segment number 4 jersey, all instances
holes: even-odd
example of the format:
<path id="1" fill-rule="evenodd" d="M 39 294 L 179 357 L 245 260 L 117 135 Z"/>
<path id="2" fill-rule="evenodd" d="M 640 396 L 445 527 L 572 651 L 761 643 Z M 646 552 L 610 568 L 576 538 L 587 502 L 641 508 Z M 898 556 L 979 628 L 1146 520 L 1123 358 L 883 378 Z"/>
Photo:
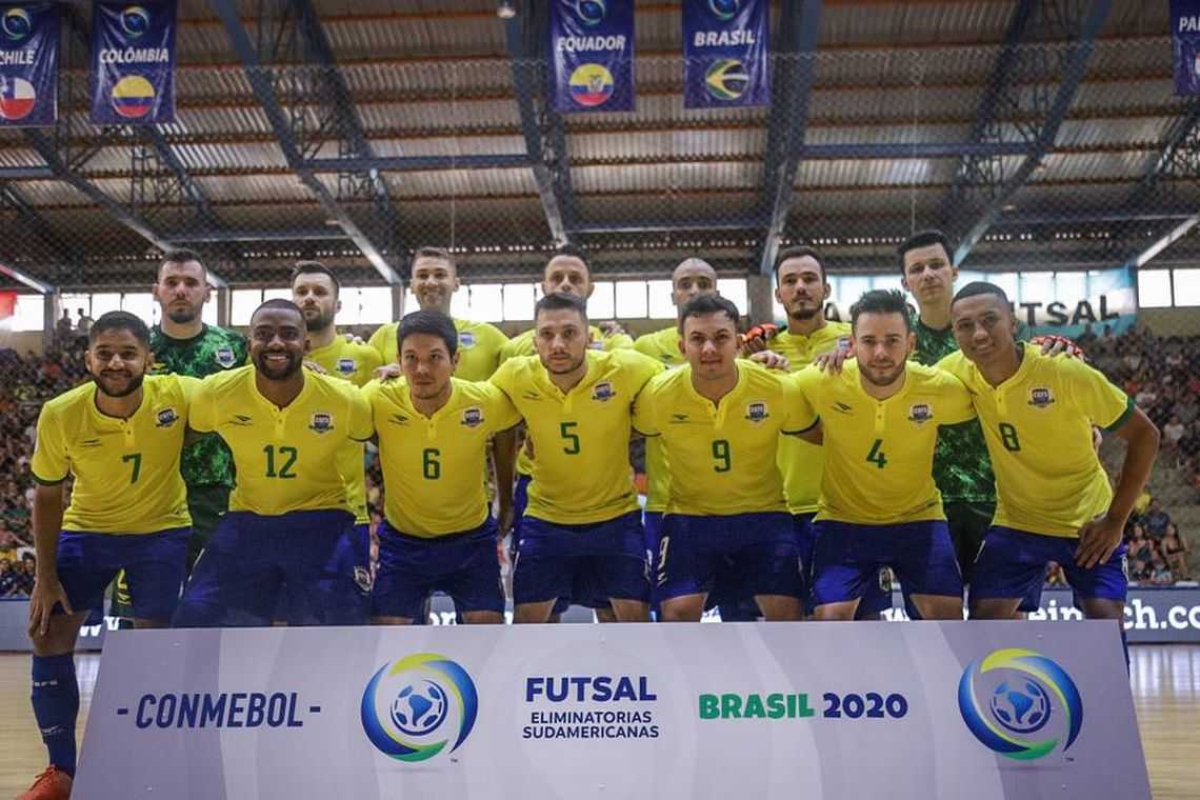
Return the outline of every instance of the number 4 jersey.
<path id="1" fill-rule="evenodd" d="M 45 403 L 37 423 L 37 443 L 31 466 L 35 479 L 46 486 L 61 483 L 71 474 L 75 479 L 71 500 L 62 520 L 64 530 L 114 534 L 146 534 L 190 525 L 185 484 L 180 472 L 181 453 L 193 398 L 201 382 L 197 379 L 174 375 L 145 377 L 142 403 L 128 420 L 106 416 L 95 407 L 96 383 L 88 382 Z"/>
<path id="2" fill-rule="evenodd" d="M 339 448 L 349 439 L 365 442 L 373 433 L 370 407 L 360 391 L 348 382 L 306 370 L 303 391 L 287 406 L 281 409 L 261 395 L 256 386 L 253 365 L 208 377 L 195 393 L 191 427 L 200 432 L 217 432 L 233 453 L 237 484 L 230 498 L 230 510 L 273 516 L 301 510 L 338 509 L 350 511 L 346 483 L 336 466 Z"/>
<path id="3" fill-rule="evenodd" d="M 840 374 L 831 374 L 810 366 L 792 377 L 801 393 L 802 427 L 822 421 L 825 462 L 817 518 L 867 525 L 881 525 L 945 519 L 940 495 L 933 479 L 932 464 L 940 426 L 959 424 L 975 416 L 968 390 L 954 375 L 908 361 L 902 389 L 887 400 L 877 400 L 865 391 L 857 361 L 847 361 Z"/>

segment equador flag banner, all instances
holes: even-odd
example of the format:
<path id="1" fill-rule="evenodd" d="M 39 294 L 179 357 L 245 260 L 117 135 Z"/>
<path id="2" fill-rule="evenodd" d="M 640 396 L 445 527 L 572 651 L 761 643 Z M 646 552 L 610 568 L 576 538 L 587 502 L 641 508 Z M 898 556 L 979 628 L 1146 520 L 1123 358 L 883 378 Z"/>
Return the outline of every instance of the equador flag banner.
<path id="1" fill-rule="evenodd" d="M 58 5 L 46 2 L 15 5 L 0 5 L 0 111 L 0 127 L 28 127 L 53 125 L 57 118 L 57 92 L 60 21 Z"/>
<path id="2" fill-rule="evenodd" d="M 634 19 L 633 0 L 550 0 L 550 40 L 549 81 L 552 107 L 560 113 L 632 111 L 635 103 L 634 80 Z"/>
<path id="3" fill-rule="evenodd" d="M 767 0 L 683 0 L 684 74 L 684 102 L 686 108 L 707 108 L 761 106 L 770 104 L 768 56 L 769 36 L 769 10 Z"/>
<path id="4" fill-rule="evenodd" d="M 175 118 L 175 96 L 174 77 L 176 28 L 176 0 L 162 0 L 133 5 L 123 2 L 98 2 L 94 5 L 90 84 L 91 92 L 90 122 L 97 125 L 171 123 Z"/>
<path id="5" fill-rule="evenodd" d="M 1200 95 L 1200 0 L 1171 0 L 1170 6 L 1173 43 L 1175 87 L 1177 95 Z"/>

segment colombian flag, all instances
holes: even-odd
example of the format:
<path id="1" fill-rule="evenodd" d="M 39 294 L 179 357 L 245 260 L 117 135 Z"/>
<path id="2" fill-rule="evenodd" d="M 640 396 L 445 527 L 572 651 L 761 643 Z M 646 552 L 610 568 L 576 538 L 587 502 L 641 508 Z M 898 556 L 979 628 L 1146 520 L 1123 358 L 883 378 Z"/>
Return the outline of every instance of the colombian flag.
<path id="1" fill-rule="evenodd" d="M 21 78 L 0 76 L 0 116 L 7 120 L 14 121 L 20 120 L 31 114 L 36 102 L 36 92 L 32 84 Z"/>
<path id="2" fill-rule="evenodd" d="M 152 110 L 155 100 L 155 93 L 152 84 L 144 77 L 134 75 L 124 77 L 116 83 L 112 90 L 111 97 L 113 108 L 120 116 L 131 119 L 141 118 Z"/>
<path id="3" fill-rule="evenodd" d="M 575 69 L 570 78 L 570 89 L 572 98 L 580 105 L 592 107 L 605 103 L 612 95 L 615 87 L 612 75 L 605 67 L 599 64 L 588 63 L 582 65 Z"/>

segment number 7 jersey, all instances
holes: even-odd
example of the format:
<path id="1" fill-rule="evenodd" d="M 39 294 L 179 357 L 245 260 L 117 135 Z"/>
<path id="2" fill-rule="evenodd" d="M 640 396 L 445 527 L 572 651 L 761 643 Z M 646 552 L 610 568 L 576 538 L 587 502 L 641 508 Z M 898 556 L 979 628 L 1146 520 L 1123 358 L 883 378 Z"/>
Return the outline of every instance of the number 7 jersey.
<path id="1" fill-rule="evenodd" d="M 237 483 L 230 499 L 230 510 L 273 516 L 301 510 L 338 509 L 350 511 L 346 481 L 337 468 L 338 451 L 347 440 L 366 441 L 374 433 L 369 404 L 357 388 L 347 382 L 306 370 L 303 390 L 286 408 L 279 408 L 260 394 L 256 386 L 253 365 L 207 377 L 195 394 L 190 427 L 200 432 L 217 432 L 233 452 Z"/>

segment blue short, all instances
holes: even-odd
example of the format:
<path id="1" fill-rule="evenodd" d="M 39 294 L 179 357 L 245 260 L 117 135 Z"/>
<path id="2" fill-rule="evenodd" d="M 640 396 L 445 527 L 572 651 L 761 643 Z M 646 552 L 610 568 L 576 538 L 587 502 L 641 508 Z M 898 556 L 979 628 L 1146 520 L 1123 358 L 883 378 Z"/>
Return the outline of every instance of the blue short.
<path id="1" fill-rule="evenodd" d="M 769 512 L 718 516 L 668 514 L 665 518 L 657 570 L 657 596 L 660 602 L 676 597 L 720 591 L 721 600 L 738 599 L 764 595 L 779 595 L 803 598 L 798 545 L 790 514 Z"/>
<path id="2" fill-rule="evenodd" d="M 796 532 L 800 547 L 801 569 L 806 591 L 805 608 L 810 612 L 815 606 L 812 590 L 812 572 L 815 543 L 814 520 L 815 512 L 793 515 Z M 875 580 L 866 581 L 863 595 L 856 610 L 855 619 L 878 619 L 879 615 L 893 607 L 891 591 L 881 585 L 882 573 L 878 573 Z"/>
<path id="3" fill-rule="evenodd" d="M 291 620 L 293 624 L 314 624 L 315 614 L 308 602 L 308 596 L 296 593 L 280 592 L 278 597 L 273 619 L 279 622 Z M 353 525 L 350 535 L 350 546 L 353 552 L 354 563 L 370 564 L 370 526 L 367 522 Z M 309 619 L 308 623 L 300 622 Z"/>
<path id="4" fill-rule="evenodd" d="M 164 623 L 170 620 L 178 604 L 186 573 L 187 545 L 191 530 L 184 527 L 147 534 L 131 534 L 117 535 L 105 533 L 62 531 L 59 536 L 56 563 L 57 574 L 74 612 L 103 609 L 104 592 L 123 568 L 131 595 L 134 618 Z"/>
<path id="5" fill-rule="evenodd" d="M 649 602 L 650 585 L 640 511 L 633 511 L 608 521 L 585 525 L 563 525 L 532 517 L 525 517 L 518 542 L 513 578 L 514 603 L 520 605 L 569 598 L 578 603 L 590 604 L 600 598 Z"/>
<path id="6" fill-rule="evenodd" d="M 1042 586 L 1048 562 L 1054 561 L 1062 566 L 1068 582 L 1079 599 L 1104 599 L 1125 602 L 1127 594 L 1128 582 L 1125 570 L 1126 545 L 1122 543 L 1107 561 L 1090 569 L 1084 569 L 1075 564 L 1075 553 L 1079 544 L 1079 539 L 1036 534 L 994 525 L 987 533 L 976 561 L 969 596 L 971 600 L 1002 598 L 1006 599 L 1027 597 L 1035 585 Z"/>
<path id="7" fill-rule="evenodd" d="M 288 625 L 360 625 L 367 620 L 371 582 L 369 559 L 351 513 L 339 510 L 294 511 L 278 516 L 266 516 L 245 512 L 227 512 L 197 562 L 172 624 L 178 627 L 257 626 L 270 625 L 277 611 L 285 609 Z"/>
<path id="8" fill-rule="evenodd" d="M 469 531 L 431 538 L 418 538 L 401 533 L 385 521 L 379 529 L 379 562 L 371 602 L 371 615 L 417 619 L 423 615 L 426 601 L 434 592 L 442 592 L 452 597 L 457 613 L 480 611 L 505 612 L 505 602 L 496 547 L 497 522 L 489 516 L 479 527 Z"/>
<path id="9" fill-rule="evenodd" d="M 895 525 L 864 525 L 828 520 L 814 522 L 813 591 L 814 606 L 861 599 L 871 585 L 878 586 L 878 573 L 884 567 L 891 567 L 908 595 L 962 596 L 963 586 L 953 546 L 945 520 L 920 521 Z"/>

